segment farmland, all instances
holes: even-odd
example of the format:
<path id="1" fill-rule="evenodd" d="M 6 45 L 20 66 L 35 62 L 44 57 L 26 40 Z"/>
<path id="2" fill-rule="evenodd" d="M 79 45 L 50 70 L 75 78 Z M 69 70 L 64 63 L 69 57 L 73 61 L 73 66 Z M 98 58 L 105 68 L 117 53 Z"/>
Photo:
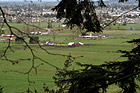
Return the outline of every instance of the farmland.
<path id="1" fill-rule="evenodd" d="M 92 40 L 83 39 L 79 38 L 74 38 L 78 36 L 78 33 L 73 33 L 73 30 L 67 29 L 65 29 L 61 31 L 57 31 L 55 36 L 56 40 L 57 46 L 42 46 L 43 48 L 52 53 L 56 54 L 63 54 L 68 55 L 70 54 L 75 57 L 79 56 L 83 56 L 84 57 L 76 58 L 73 63 L 73 67 L 76 69 L 81 68 L 76 65 L 75 66 L 75 62 L 80 62 L 84 64 L 92 64 L 96 65 L 103 64 L 122 55 L 122 54 L 116 51 L 121 50 L 130 50 L 134 47 L 136 47 L 132 44 L 129 44 L 126 42 L 135 38 L 139 38 L 140 36 L 140 31 L 136 30 L 104 30 L 103 32 L 107 37 L 102 39 Z M 31 68 L 32 64 L 31 60 L 21 60 L 18 64 L 12 65 L 11 63 L 4 60 L 0 60 L 0 66 L 1 64 L 0 73 L 0 85 L 4 87 L 4 93 L 21 93 L 26 92 L 27 88 L 31 88 L 32 90 L 37 89 L 38 91 L 42 91 L 43 84 L 46 83 L 46 85 L 50 88 L 55 88 L 55 84 L 52 82 L 54 81 L 52 78 L 55 73 L 56 69 L 53 67 L 41 61 L 36 59 L 35 62 L 35 66 L 36 66 L 40 65 L 38 69 L 38 73 L 36 75 L 34 69 L 30 74 L 30 79 L 31 81 L 35 81 L 36 82 L 30 85 L 29 84 L 27 80 L 27 75 L 21 74 L 16 72 L 26 72 Z M 38 45 L 34 44 L 30 44 L 30 45 L 33 49 L 36 55 L 46 61 L 60 68 L 64 68 L 64 63 L 67 58 L 62 56 L 57 55 L 57 56 L 47 54 L 46 52 L 40 49 Z M 17 44 L 16 45 L 14 41 L 11 44 L 13 52 L 10 50 L 8 50 L 7 55 L 8 58 L 13 60 L 24 59 L 32 58 L 32 55 L 29 49 L 24 49 L 24 45 L 22 44 Z M 53 40 L 52 35 L 51 33 L 47 35 L 38 35 L 39 37 L 40 42 L 43 42 L 49 40 Z M 69 47 L 67 46 L 68 42 L 82 42 L 86 45 L 83 46 L 77 47 Z M 0 52 L 2 53 L 8 44 L 8 42 L 0 42 Z M 120 58 L 118 61 L 128 60 L 125 58 Z M 19 29 L 22 29 L 22 24 L 19 24 Z M 111 91 L 117 91 L 117 89 L 115 86 L 114 90 L 108 90 Z M 25 39 L 28 43 L 29 38 L 25 38 Z M 14 22 L 13 26 L 17 25 Z M 58 23 L 53 25 L 58 26 Z M 43 27 L 47 26 L 42 24 L 43 26 L 41 27 Z M 8 30 L 7 28 L 7 32 L 8 34 Z M 58 43 L 63 43 L 61 44 Z"/>

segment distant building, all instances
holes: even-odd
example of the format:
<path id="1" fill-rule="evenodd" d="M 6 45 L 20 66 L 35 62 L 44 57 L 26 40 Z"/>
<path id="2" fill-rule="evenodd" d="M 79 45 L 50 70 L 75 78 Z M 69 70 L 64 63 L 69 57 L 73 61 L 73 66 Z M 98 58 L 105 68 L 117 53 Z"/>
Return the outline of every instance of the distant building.
<path id="1" fill-rule="evenodd" d="M 82 36 L 84 35 L 78 37 L 81 37 L 79 38 L 91 39 L 101 39 L 106 37 L 106 36 L 101 34 L 97 35 L 99 34 L 94 34 L 90 33 L 90 35 L 86 35 Z"/>

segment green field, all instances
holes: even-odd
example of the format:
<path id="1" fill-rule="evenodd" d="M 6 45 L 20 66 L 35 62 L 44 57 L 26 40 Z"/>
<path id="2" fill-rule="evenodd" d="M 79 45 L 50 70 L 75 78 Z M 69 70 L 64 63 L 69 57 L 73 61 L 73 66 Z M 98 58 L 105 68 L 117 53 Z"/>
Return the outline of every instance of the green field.
<path id="1" fill-rule="evenodd" d="M 84 64 L 91 64 L 98 65 L 111 60 L 118 57 L 123 54 L 116 52 L 119 50 L 130 50 L 134 47 L 136 47 L 132 44 L 129 44 L 126 42 L 135 38 L 139 38 L 140 36 L 140 31 L 120 30 L 106 30 L 102 32 L 108 37 L 104 38 L 105 39 L 90 40 L 75 38 L 78 34 L 72 32 L 74 31 L 67 29 L 66 29 L 62 31 L 57 31 L 55 36 L 56 38 L 56 42 L 58 46 L 41 46 L 45 49 L 52 53 L 63 54 L 68 55 L 70 54 L 75 57 L 79 56 L 83 56 L 82 58 L 78 58 L 73 62 L 80 62 Z M 32 61 L 28 60 L 20 60 L 18 64 L 12 65 L 11 63 L 4 60 L 0 60 L 0 85 L 4 87 L 4 93 L 25 93 L 28 88 L 32 89 L 32 90 L 36 89 L 40 92 L 41 92 L 43 88 L 42 88 L 44 83 L 50 87 L 48 88 L 55 88 L 55 84 L 52 82 L 54 81 L 52 78 L 55 73 L 56 69 L 53 67 L 37 59 L 35 61 L 35 66 L 40 65 L 38 64 L 44 63 L 38 67 L 38 72 L 36 75 L 34 69 L 30 74 L 30 80 L 36 82 L 30 85 L 29 85 L 27 77 L 27 75 L 21 74 L 16 72 L 26 72 L 30 69 L 32 65 Z M 57 56 L 47 54 L 46 52 L 40 49 L 38 45 L 30 45 L 34 50 L 35 55 L 52 64 L 60 68 L 64 68 L 64 63 L 67 58 L 62 56 L 57 55 Z M 7 58 L 15 60 L 32 58 L 32 55 L 29 49 L 24 49 L 24 45 L 22 44 L 15 44 L 15 42 L 11 43 L 11 44 L 13 52 L 10 50 L 7 51 Z M 54 40 L 52 38 L 52 34 L 48 34 L 50 35 L 39 35 L 39 38 L 40 42 L 46 41 L 50 39 L 50 40 Z M 67 44 L 69 42 L 82 42 L 86 45 L 79 47 L 68 47 Z M 1 54 L 8 44 L 8 42 L 0 42 L 0 52 Z M 110 93 L 115 93 L 118 89 L 119 88 L 115 86 L 111 86 L 111 89 L 109 89 Z M 120 61 L 127 60 L 126 58 L 122 58 L 117 61 Z M 73 63 L 75 69 L 80 67 L 77 66 Z M 28 42 L 28 38 L 26 38 L 27 43 Z M 13 26 L 17 24 L 12 24 Z M 62 45 L 58 43 L 63 43 Z"/>
<path id="2" fill-rule="evenodd" d="M 131 31 L 136 30 L 140 30 L 140 25 L 139 27 L 140 24 L 125 24 L 127 25 L 119 24 L 114 24 L 116 25 L 111 24 L 111 25 L 105 28 L 105 29 L 109 29 L 122 30 L 133 30 Z"/>

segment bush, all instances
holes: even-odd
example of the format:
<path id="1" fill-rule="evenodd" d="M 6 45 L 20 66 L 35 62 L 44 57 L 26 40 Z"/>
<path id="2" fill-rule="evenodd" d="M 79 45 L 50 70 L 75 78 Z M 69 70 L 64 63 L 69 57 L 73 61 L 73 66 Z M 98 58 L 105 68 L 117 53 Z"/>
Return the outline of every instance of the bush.
<path id="1" fill-rule="evenodd" d="M 32 36 L 29 41 L 30 44 L 35 44 L 39 43 L 39 37 L 37 36 Z"/>
<path id="2" fill-rule="evenodd" d="M 23 43 L 24 41 L 24 37 L 16 37 L 15 42 L 16 43 Z"/>

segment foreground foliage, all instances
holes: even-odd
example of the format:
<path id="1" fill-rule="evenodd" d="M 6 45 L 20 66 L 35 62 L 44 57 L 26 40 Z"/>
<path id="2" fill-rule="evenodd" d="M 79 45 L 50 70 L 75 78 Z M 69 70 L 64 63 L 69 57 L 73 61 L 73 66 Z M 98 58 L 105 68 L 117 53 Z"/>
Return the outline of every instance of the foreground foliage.
<path id="1" fill-rule="evenodd" d="M 128 59 L 128 61 L 119 62 L 115 62 L 107 64 L 101 65 L 94 65 L 84 64 L 78 63 L 79 66 L 83 67 L 83 69 L 75 70 L 74 69 L 70 70 L 67 69 L 68 66 L 62 70 L 58 70 L 54 78 L 55 80 L 55 82 L 59 88 L 57 91 L 58 92 L 78 93 L 93 93 L 91 92 L 97 93 L 101 92 L 105 93 L 109 85 L 115 84 L 119 86 L 122 90 L 123 93 L 135 93 L 136 91 L 136 89 L 140 89 L 138 85 L 136 84 L 135 80 L 138 80 L 139 82 L 139 76 L 140 70 L 139 65 L 140 67 L 140 39 L 136 39 L 128 42 L 131 43 L 135 43 L 137 46 L 135 48 L 130 51 L 119 51 L 125 54 L 121 57 L 127 57 Z M 59 3 L 60 4 L 53 9 L 58 11 L 58 13 L 57 17 L 59 18 L 66 17 L 68 20 L 68 25 L 72 26 L 74 24 L 78 25 L 79 27 L 82 23 L 83 27 L 84 28 L 88 30 L 86 32 L 90 31 L 95 32 L 100 32 L 101 30 L 100 24 L 99 26 L 98 24 L 98 20 L 96 20 L 97 18 L 92 19 L 93 15 L 91 13 L 96 14 L 95 11 L 90 12 L 90 10 L 95 10 L 95 5 L 94 7 L 90 0 L 82 0 L 76 1 L 78 0 L 72 0 L 68 2 L 65 2 L 68 0 L 63 0 Z M 83 3 L 87 6 L 83 6 L 80 11 L 80 12 L 74 10 L 76 9 L 77 10 L 80 8 L 76 6 L 80 6 L 81 8 L 81 3 Z M 86 11 L 85 12 L 83 15 L 84 16 L 85 14 L 85 18 L 83 18 L 81 13 L 82 10 Z M 67 62 L 67 64 L 70 64 L 71 63 L 71 59 L 70 58 Z M 103 1 L 101 0 L 100 1 L 100 5 L 104 5 Z M 129 0 L 119 0 L 119 2 L 124 2 Z M 76 13 L 77 12 L 78 17 L 72 15 Z M 71 7 L 70 5 L 71 4 L 75 7 Z M 90 24 L 90 27 L 86 26 Z M 87 21 L 82 21 L 85 19 Z M 88 24 L 86 23 L 89 22 Z"/>

